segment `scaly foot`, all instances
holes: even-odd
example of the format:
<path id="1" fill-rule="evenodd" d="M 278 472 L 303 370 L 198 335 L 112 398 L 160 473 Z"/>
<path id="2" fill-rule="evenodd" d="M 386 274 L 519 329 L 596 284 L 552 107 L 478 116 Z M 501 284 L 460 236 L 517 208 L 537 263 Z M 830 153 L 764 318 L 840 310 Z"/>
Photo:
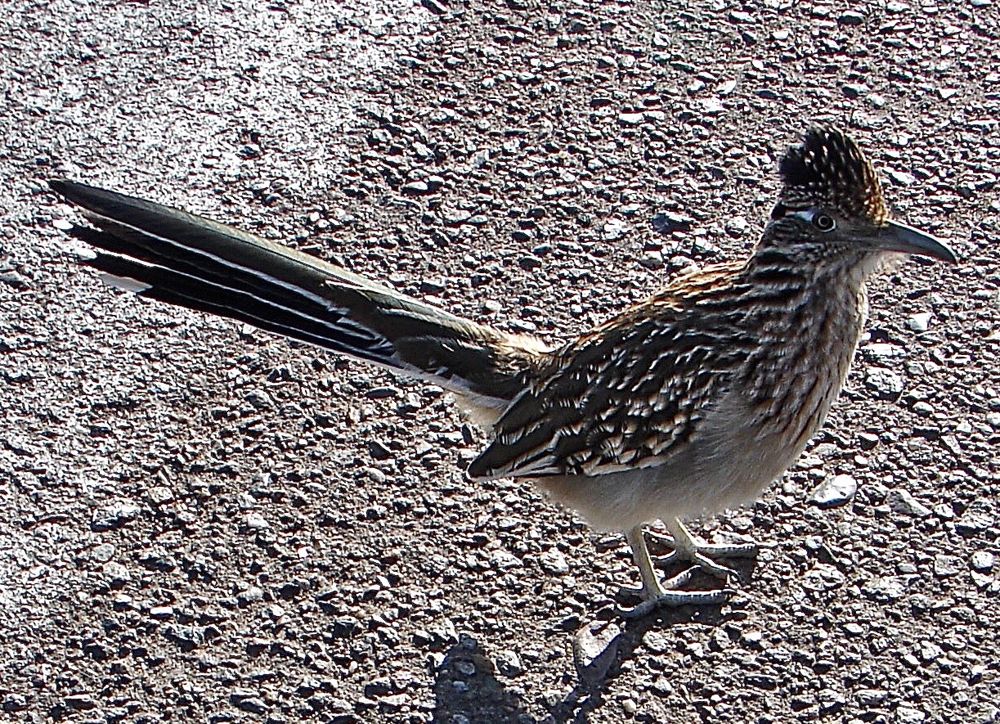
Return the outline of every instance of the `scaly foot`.
<path id="1" fill-rule="evenodd" d="M 728 589 L 701 591 L 679 590 L 688 583 L 699 566 L 694 566 L 667 580 L 661 584 L 653 568 L 641 526 L 626 531 L 626 538 L 631 547 L 634 559 L 639 569 L 642 585 L 640 589 L 631 589 L 629 592 L 638 594 L 642 602 L 632 609 L 620 611 L 622 617 L 635 618 L 641 617 L 662 606 L 673 607 L 688 605 L 717 605 L 726 601 L 733 592 Z"/>
<path id="2" fill-rule="evenodd" d="M 622 587 L 621 592 L 626 595 L 634 595 L 640 598 L 642 602 L 630 609 L 619 609 L 619 614 L 626 619 L 640 618 L 661 607 L 677 607 L 687 605 L 721 605 L 735 592 L 730 589 L 722 589 L 699 591 L 679 590 L 689 582 L 698 566 L 693 566 L 679 574 L 662 582 L 656 581 L 651 587 L 634 588 Z"/>
<path id="3" fill-rule="evenodd" d="M 667 536 L 650 531 L 648 535 L 650 539 L 674 549 L 667 555 L 657 559 L 665 565 L 677 560 L 692 562 L 695 567 L 724 580 L 728 580 L 730 576 L 739 580 L 739 573 L 732 568 L 717 562 L 713 558 L 754 558 L 759 550 L 756 543 L 722 544 L 708 544 L 694 537 L 678 518 L 665 522 L 671 535 Z"/>

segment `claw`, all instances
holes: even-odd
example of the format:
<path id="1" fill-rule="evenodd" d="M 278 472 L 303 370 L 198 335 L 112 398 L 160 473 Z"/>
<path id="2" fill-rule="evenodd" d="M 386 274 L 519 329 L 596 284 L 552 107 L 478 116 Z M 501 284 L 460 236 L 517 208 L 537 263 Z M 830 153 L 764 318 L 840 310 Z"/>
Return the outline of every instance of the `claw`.
<path id="1" fill-rule="evenodd" d="M 692 566 L 662 583 L 656 583 L 648 589 L 622 587 L 621 593 L 637 595 L 643 600 L 632 609 L 619 609 L 619 615 L 627 619 L 639 618 L 661 607 L 676 607 L 686 605 L 718 605 L 723 603 L 735 592 L 730 589 L 722 589 L 703 591 L 678 590 L 690 581 L 698 567 Z"/>
<path id="2" fill-rule="evenodd" d="M 693 565 L 671 578 L 661 583 L 655 573 L 642 527 L 637 526 L 626 531 L 626 538 L 629 543 L 642 580 L 642 587 L 636 592 L 642 600 L 634 609 L 618 611 L 624 618 L 635 618 L 643 616 L 660 607 L 674 607 L 686 605 L 718 605 L 728 600 L 734 591 L 728 588 L 703 591 L 682 590 L 696 571 L 701 570 L 727 581 L 732 577 L 738 580 L 741 576 L 734 569 L 717 562 L 710 557 L 727 558 L 755 556 L 758 549 L 755 543 L 721 544 L 708 544 L 694 538 L 678 519 L 666 521 L 672 537 L 650 532 L 650 538 L 674 548 L 668 555 L 660 558 L 660 563 L 665 564 L 674 561 L 690 561 Z"/>
<path id="3" fill-rule="evenodd" d="M 673 549 L 670 553 L 657 559 L 663 566 L 677 560 L 688 560 L 707 573 L 727 581 L 731 577 L 739 579 L 739 573 L 732 568 L 716 562 L 713 558 L 725 559 L 755 557 L 758 551 L 757 543 L 746 543 L 709 544 L 695 538 L 679 520 L 674 520 L 667 523 L 672 535 L 666 535 L 650 531 L 647 534 L 650 539 Z"/>
<path id="4" fill-rule="evenodd" d="M 756 542 L 736 543 L 710 544 L 697 540 L 694 536 L 690 537 L 698 552 L 706 556 L 721 558 L 754 558 L 760 550 Z M 673 549 L 668 556 L 672 556 L 677 553 L 678 546 L 673 536 L 647 530 L 646 534 L 648 538 L 660 544 Z"/>
<path id="5" fill-rule="evenodd" d="M 631 609 L 619 609 L 619 615 L 627 619 L 634 619 L 644 617 L 653 611 L 662 607 L 677 607 L 687 605 L 719 605 L 726 602 L 734 592 L 732 589 L 720 589 L 708 591 L 663 591 L 651 598 L 647 598 Z"/>

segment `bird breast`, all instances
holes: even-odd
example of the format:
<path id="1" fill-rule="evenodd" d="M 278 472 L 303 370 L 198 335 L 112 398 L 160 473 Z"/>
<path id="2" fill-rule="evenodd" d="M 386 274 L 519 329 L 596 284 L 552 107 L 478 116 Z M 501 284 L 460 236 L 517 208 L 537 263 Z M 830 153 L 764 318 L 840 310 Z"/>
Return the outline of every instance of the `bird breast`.
<path id="1" fill-rule="evenodd" d="M 624 529 L 655 519 L 693 517 L 748 503 L 795 462 L 814 433 L 822 425 L 843 384 L 862 331 L 866 310 L 863 284 L 839 284 L 806 301 L 795 315 L 784 314 L 775 326 L 759 325 L 754 329 L 762 335 L 757 353 L 732 380 L 724 395 L 705 409 L 702 422 L 690 441 L 662 465 L 595 476 L 564 476 L 545 478 L 537 482 L 555 498 L 582 513 L 596 527 Z"/>

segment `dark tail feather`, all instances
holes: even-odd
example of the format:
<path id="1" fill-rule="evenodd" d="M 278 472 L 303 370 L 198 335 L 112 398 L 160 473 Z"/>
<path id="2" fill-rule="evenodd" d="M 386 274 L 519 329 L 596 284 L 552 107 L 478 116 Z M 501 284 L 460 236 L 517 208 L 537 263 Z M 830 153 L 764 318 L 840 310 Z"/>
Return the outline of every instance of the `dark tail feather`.
<path id="1" fill-rule="evenodd" d="M 498 399 L 510 399 L 521 387 L 516 374 L 540 345 L 529 344 L 526 351 L 517 339 L 398 293 L 327 262 L 223 224 L 154 203 L 74 182 L 55 180 L 49 183 L 56 192 L 83 208 L 85 217 L 97 228 L 74 226 L 71 234 L 101 251 L 83 261 L 113 278 L 109 282 L 154 299 L 231 318 L 302 341 L 419 376 L 429 377 L 452 390 Z"/>

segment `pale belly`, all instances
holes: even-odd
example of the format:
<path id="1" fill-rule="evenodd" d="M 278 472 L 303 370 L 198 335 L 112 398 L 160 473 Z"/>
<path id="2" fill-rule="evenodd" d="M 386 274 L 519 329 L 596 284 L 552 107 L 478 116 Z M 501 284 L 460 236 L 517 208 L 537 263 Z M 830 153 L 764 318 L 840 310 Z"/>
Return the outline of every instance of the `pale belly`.
<path id="1" fill-rule="evenodd" d="M 692 441 L 667 462 L 657 466 L 599 476 L 564 476 L 539 479 L 535 482 L 559 502 L 580 512 L 595 528 L 626 529 L 652 520 L 696 517 L 752 502 L 770 484 L 794 464 L 813 435 L 822 425 L 845 380 L 860 331 L 860 320 L 840 342 L 838 354 L 830 355 L 819 368 L 784 381 L 779 387 L 784 393 L 753 404 L 740 390 L 733 390 L 710 411 Z"/>

